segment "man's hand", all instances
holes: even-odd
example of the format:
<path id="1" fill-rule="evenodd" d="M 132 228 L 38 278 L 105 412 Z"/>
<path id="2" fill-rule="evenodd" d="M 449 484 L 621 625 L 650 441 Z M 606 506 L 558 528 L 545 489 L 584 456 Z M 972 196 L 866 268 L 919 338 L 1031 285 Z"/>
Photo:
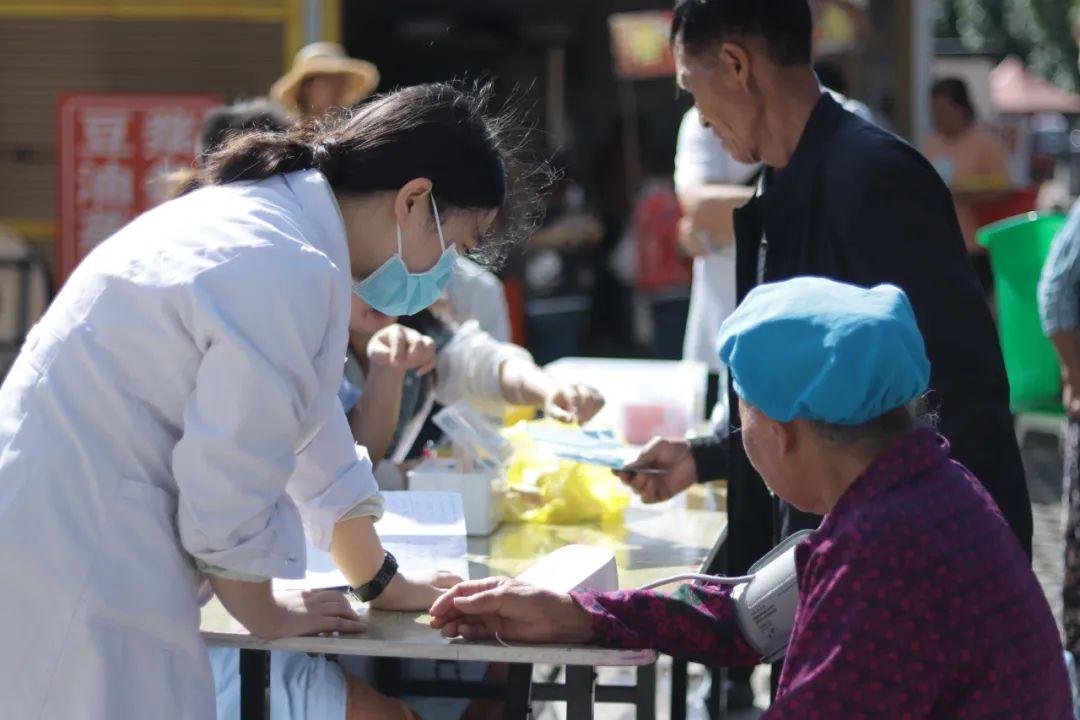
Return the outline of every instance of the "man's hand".
<path id="1" fill-rule="evenodd" d="M 1080 420 L 1080 385 L 1071 375 L 1065 377 L 1062 384 L 1063 390 L 1062 396 L 1063 406 L 1068 417 L 1072 420 Z"/>
<path id="2" fill-rule="evenodd" d="M 685 255 L 692 258 L 700 257 L 708 254 L 711 250 L 711 244 L 709 235 L 706 230 L 695 228 L 692 217 L 685 216 L 679 220 L 678 229 L 678 239 L 679 245 Z"/>
<path id="3" fill-rule="evenodd" d="M 592 639 L 593 633 L 590 617 L 569 595 L 540 589 L 510 578 L 500 577 L 461 583 L 438 598 L 430 609 L 432 627 L 440 629 L 445 637 L 463 637 L 469 640 L 488 640 L 498 638 L 504 641 L 585 643 Z"/>
<path id="4" fill-rule="evenodd" d="M 729 246 L 734 243 L 734 210 L 745 205 L 753 195 L 753 188 L 738 185 L 706 184 L 686 190 L 679 197 L 684 213 L 679 229 L 680 244 L 690 256 L 695 257 L 708 252 L 713 248 Z"/>
<path id="5" fill-rule="evenodd" d="M 668 499 L 687 489 L 697 481 L 697 470 L 690 449 L 689 441 L 683 439 L 656 438 L 648 444 L 639 457 L 627 465 L 625 472 L 616 472 L 617 476 L 637 493 L 645 503 L 657 503 Z M 663 472 L 655 473 L 634 472 L 644 470 L 658 470 Z"/>
<path id="6" fill-rule="evenodd" d="M 436 351 L 435 342 L 430 338 L 409 328 L 395 324 L 381 330 L 373 335 L 367 346 L 368 357 L 373 368 L 400 370 L 403 374 L 406 370 L 415 370 L 422 375 L 434 369 L 436 362 Z"/>
<path id="7" fill-rule="evenodd" d="M 1050 338 L 1058 357 L 1061 369 L 1063 405 L 1069 419 L 1080 420 L 1080 328 L 1068 328 L 1051 334 Z"/>
<path id="8" fill-rule="evenodd" d="M 553 389 L 544 401 L 543 410 L 545 415 L 563 422 L 583 424 L 589 421 L 603 408 L 605 401 L 602 395 L 592 387 L 580 384 L 560 384 Z"/>

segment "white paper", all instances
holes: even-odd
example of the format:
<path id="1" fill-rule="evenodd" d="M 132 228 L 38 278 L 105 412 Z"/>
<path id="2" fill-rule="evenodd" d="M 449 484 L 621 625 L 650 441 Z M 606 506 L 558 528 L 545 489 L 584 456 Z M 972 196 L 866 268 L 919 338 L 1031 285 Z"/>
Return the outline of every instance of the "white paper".
<path id="1" fill-rule="evenodd" d="M 395 556 L 403 572 L 414 572 L 445 570 L 468 580 L 468 569 L 465 522 L 461 494 L 449 492 L 382 492 L 386 506 L 383 517 L 375 526 L 384 548 Z M 343 588 L 349 584 L 328 553 L 307 543 L 307 572 L 303 579 L 273 579 L 274 591 Z"/>
<path id="2" fill-rule="evenodd" d="M 541 448 L 558 458 L 617 470 L 621 469 L 637 457 L 638 452 L 625 444 L 610 430 L 602 430 L 568 427 L 533 426 L 529 428 L 529 433 Z"/>

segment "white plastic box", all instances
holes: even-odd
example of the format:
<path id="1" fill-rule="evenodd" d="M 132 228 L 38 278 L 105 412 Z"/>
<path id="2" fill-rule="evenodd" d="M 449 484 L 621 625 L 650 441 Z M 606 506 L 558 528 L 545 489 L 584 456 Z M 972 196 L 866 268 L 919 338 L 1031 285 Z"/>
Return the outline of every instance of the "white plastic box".
<path id="1" fill-rule="evenodd" d="M 657 436 L 684 436 L 690 431 L 699 430 L 704 421 L 707 368 L 702 362 L 690 361 L 629 360 L 593 358 L 563 358 L 548 365 L 545 370 L 559 380 L 590 385 L 604 394 L 606 405 L 590 423 L 590 427 L 609 427 L 615 429 L 631 444 L 640 445 Z"/>
<path id="2" fill-rule="evenodd" d="M 430 458 L 423 461 L 408 473 L 408 488 L 413 491 L 439 491 L 460 493 L 462 497 L 467 536 L 489 536 L 500 526 L 504 514 L 506 493 L 504 480 L 496 473 L 489 470 L 477 469 L 472 472 L 461 472 L 459 461 L 452 459 Z"/>

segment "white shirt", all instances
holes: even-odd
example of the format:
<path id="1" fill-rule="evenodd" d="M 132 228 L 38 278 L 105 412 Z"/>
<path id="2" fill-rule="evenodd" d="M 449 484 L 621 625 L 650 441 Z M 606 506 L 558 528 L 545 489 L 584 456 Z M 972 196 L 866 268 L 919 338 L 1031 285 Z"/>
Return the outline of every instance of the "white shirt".
<path id="1" fill-rule="evenodd" d="M 735 249 L 734 244 L 721 248 L 713 248 L 710 254 L 694 259 L 690 306 L 684 344 L 683 359 L 703 361 L 712 372 L 720 372 L 721 367 L 716 348 L 716 341 L 721 325 L 736 306 Z M 739 163 L 728 153 L 711 129 L 702 126 L 696 109 L 692 108 L 685 114 L 680 127 L 676 154 L 675 185 L 680 193 L 702 184 L 746 184 L 761 165 Z M 875 119 L 866 105 L 826 88 L 822 88 L 847 110 L 871 122 Z"/>
<path id="2" fill-rule="evenodd" d="M 447 289 L 447 294 L 453 319 L 460 324 L 474 319 L 483 330 L 496 340 L 509 343 L 511 331 L 508 306 L 502 281 L 491 271 L 464 257 L 459 257 Z"/>
<path id="3" fill-rule="evenodd" d="M 326 179 L 313 170 L 261 181 L 208 188 L 150 210 L 93 251 L 76 270 L 31 335 L 0 390 L 0 548 L 0 574 L 12 580 L 0 587 L 0 694 L 10 717 L 116 718 L 141 716 L 150 708 L 168 708 L 169 717 L 195 720 L 213 716 L 213 689 L 198 626 L 196 559 L 234 571 L 262 576 L 301 577 L 305 568 L 303 520 L 314 543 L 327 549 L 336 519 L 377 491 L 366 452 L 354 445 L 337 397 L 345 355 L 351 279 L 343 223 Z"/>
<path id="4" fill-rule="evenodd" d="M 714 248 L 707 254 L 694 260 L 690 305 L 684 342 L 684 359 L 704 362 L 712 372 L 720 372 L 721 367 L 716 348 L 716 340 L 722 323 L 735 307 L 735 248 L 734 244 L 721 248 Z M 691 108 L 683 118 L 679 133 L 676 155 L 675 184 L 680 193 L 704 184 L 745 184 L 752 176 L 759 166 L 740 163 L 731 157 L 713 131 L 701 124 L 696 109 Z"/>

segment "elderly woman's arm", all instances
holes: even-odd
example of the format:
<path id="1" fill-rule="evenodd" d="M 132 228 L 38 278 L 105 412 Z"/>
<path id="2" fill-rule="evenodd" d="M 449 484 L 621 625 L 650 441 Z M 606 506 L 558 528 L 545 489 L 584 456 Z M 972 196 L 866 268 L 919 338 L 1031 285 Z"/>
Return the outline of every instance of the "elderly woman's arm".
<path id="1" fill-rule="evenodd" d="M 488 578 L 462 583 L 440 597 L 431 608 L 432 625 L 448 637 L 462 636 L 472 640 L 499 638 L 506 641 L 588 643 L 606 647 L 625 649 L 654 649 L 678 658 L 696 661 L 712 666 L 753 666 L 760 657 L 745 641 L 738 630 L 730 588 L 700 585 L 683 585 L 672 596 L 655 591 L 586 592 L 558 593 L 541 589 L 510 578 Z"/>
<path id="2" fill-rule="evenodd" d="M 673 594 L 639 590 L 601 593 L 588 591 L 571 593 L 574 599 L 590 616 L 595 643 L 605 647 L 632 649 L 654 649 L 677 658 L 701 663 L 714 667 L 750 667 L 760 662 L 760 655 L 746 643 L 736 625 L 734 604 L 728 587 L 689 584 L 680 586 Z"/>

